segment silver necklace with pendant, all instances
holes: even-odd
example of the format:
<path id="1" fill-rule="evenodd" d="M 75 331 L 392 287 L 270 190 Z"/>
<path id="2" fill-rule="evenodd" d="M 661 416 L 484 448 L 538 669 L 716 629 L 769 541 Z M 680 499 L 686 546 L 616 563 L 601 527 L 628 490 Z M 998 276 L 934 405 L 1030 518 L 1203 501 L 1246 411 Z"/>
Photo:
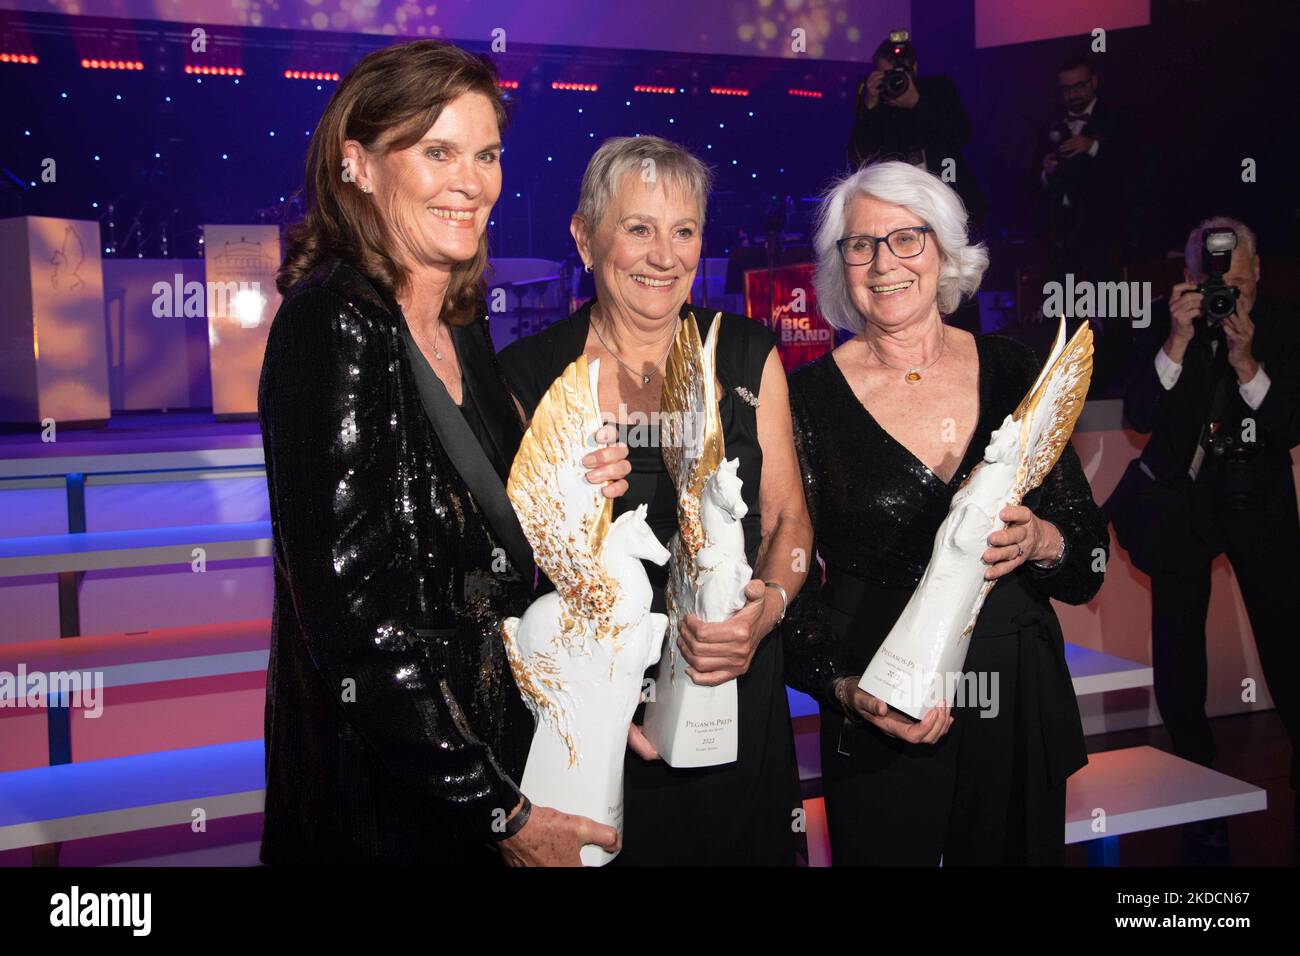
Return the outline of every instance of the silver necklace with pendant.
<path id="1" fill-rule="evenodd" d="M 666 359 L 671 350 L 675 335 L 670 339 L 668 348 L 660 359 L 648 373 L 636 370 L 623 360 L 619 353 L 615 350 L 604 340 L 597 322 L 592 321 L 591 325 L 603 347 L 626 369 L 635 376 L 641 378 L 643 385 L 649 385 L 653 376 Z M 680 316 L 678 322 L 680 323 Z"/>
<path id="2" fill-rule="evenodd" d="M 435 326 L 435 334 L 433 342 L 429 343 L 427 340 L 423 340 L 422 336 L 418 337 L 429 345 L 433 352 L 435 359 L 439 361 L 443 360 L 443 355 L 437 344 L 438 334 L 442 324 L 440 320 L 437 320 Z M 407 320 L 407 326 L 411 329 L 413 334 L 415 334 L 415 327 Z M 405 313 L 403 308 L 402 313 L 405 319 Z"/>

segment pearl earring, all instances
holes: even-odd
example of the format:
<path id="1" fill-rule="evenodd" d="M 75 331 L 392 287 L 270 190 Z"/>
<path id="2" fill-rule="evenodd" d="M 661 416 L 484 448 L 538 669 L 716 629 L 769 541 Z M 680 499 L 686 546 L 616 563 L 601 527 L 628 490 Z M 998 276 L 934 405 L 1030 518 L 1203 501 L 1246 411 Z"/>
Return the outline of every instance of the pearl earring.
<path id="1" fill-rule="evenodd" d="M 361 188 L 362 192 L 368 194 L 371 192 L 371 188 L 367 185 L 362 185 Z"/>
<path id="2" fill-rule="evenodd" d="M 584 264 L 584 269 L 586 273 L 591 273 L 592 271 L 590 264 Z"/>

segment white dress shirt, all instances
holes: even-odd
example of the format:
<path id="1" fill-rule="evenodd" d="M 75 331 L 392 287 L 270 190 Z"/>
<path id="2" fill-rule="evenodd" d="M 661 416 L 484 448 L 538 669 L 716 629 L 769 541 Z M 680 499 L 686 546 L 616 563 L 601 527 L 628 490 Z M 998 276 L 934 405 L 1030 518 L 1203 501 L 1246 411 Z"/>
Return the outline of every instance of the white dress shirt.
<path id="1" fill-rule="evenodd" d="M 1074 117 L 1067 116 L 1066 122 L 1073 136 L 1080 135 L 1089 120 L 1098 99 L 1094 97 L 1080 114 Z M 1093 143 L 1087 152 L 1089 156 L 1095 158 L 1098 152 L 1099 142 L 1095 137 Z"/>
<path id="2" fill-rule="evenodd" d="M 1270 386 L 1271 381 L 1261 364 L 1256 374 L 1248 383 L 1238 383 L 1239 394 L 1252 410 L 1257 410 L 1264 399 Z M 1162 346 L 1157 352 L 1155 358 L 1155 366 L 1160 383 L 1166 391 L 1172 389 L 1180 377 L 1183 366 L 1170 358 Z M 1211 343 L 1212 350 L 1216 351 L 1219 344 L 1217 340 Z"/>

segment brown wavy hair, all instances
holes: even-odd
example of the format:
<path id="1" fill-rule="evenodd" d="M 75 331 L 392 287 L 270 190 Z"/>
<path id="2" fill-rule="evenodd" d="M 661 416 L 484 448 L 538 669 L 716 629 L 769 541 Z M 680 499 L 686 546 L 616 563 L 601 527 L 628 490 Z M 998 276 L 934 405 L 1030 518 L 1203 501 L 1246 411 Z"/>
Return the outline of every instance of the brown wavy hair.
<path id="1" fill-rule="evenodd" d="M 390 239 L 375 206 L 354 184 L 343 179 L 344 143 L 351 138 L 372 151 L 382 139 L 385 153 L 408 148 L 425 136 L 447 104 L 466 92 L 482 93 L 493 105 L 502 131 L 509 120 L 498 87 L 498 76 L 494 63 L 440 40 L 420 40 L 387 47 L 364 56 L 348 73 L 332 96 L 310 140 L 303 191 L 305 217 L 286 231 L 286 254 L 275 281 L 282 295 L 321 262 L 331 258 L 346 258 L 395 295 L 409 282 L 409 271 L 390 254 Z M 441 311 L 443 320 L 456 325 L 471 324 L 486 297 L 487 238 L 485 233 L 472 260 L 455 265 Z"/>

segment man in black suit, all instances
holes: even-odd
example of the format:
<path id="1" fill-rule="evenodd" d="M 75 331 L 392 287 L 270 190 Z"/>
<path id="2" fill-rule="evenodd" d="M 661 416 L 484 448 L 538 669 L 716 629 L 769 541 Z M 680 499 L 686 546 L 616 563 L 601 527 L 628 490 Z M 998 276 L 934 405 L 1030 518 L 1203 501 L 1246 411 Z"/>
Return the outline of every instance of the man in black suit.
<path id="1" fill-rule="evenodd" d="M 1173 286 L 1168 310 L 1153 320 L 1147 341 L 1127 382 L 1123 411 L 1132 428 L 1151 435 L 1140 457 L 1132 463 L 1106 508 L 1134 565 L 1151 576 L 1153 669 L 1157 704 L 1178 755 L 1209 767 L 1216 754 L 1215 744 L 1204 709 L 1207 686 L 1206 623 L 1211 585 L 1211 562 L 1225 551 L 1231 563 L 1248 613 L 1265 679 L 1293 747 L 1291 785 L 1300 781 L 1294 753 L 1300 732 L 1298 693 L 1300 689 L 1300 529 L 1290 450 L 1300 443 L 1300 309 L 1258 295 L 1260 262 L 1253 233 L 1239 221 L 1220 216 L 1201 223 L 1188 239 L 1184 282 Z M 1195 287 L 1206 280 L 1202 249 L 1206 230 L 1231 228 L 1238 242 L 1222 281 L 1239 290 L 1235 311 L 1217 324 L 1204 319 L 1204 297 Z M 1216 820 L 1188 835 L 1208 846 L 1226 846 L 1226 826 Z"/>
<path id="2" fill-rule="evenodd" d="M 1152 231 L 1159 218 L 1155 211 L 1157 189 L 1154 151 L 1137 141 L 1124 114 L 1099 95 L 1100 78 L 1090 60 L 1078 57 L 1064 60 L 1056 76 L 1064 112 L 1045 128 L 1041 142 L 1041 166 L 1038 170 L 1040 233 L 1045 241 L 1048 270 L 1053 280 L 1064 282 L 1066 273 L 1091 282 L 1118 281 L 1125 265 L 1160 249 Z M 1129 316 L 1110 316 L 1092 321 L 1097 338 L 1092 397 L 1119 392 L 1129 357 L 1132 333 Z"/>
<path id="3" fill-rule="evenodd" d="M 1104 271 L 1112 254 L 1118 254 L 1124 234 L 1122 226 L 1123 181 L 1129 158 L 1129 146 L 1121 114 L 1100 105 L 1098 94 L 1099 78 L 1088 60 L 1074 59 L 1066 61 L 1058 72 L 1059 91 L 1066 111 L 1045 130 L 1040 182 L 1042 228 L 1049 241 L 1061 252 L 1062 264 L 1080 276 L 1092 277 Z"/>
<path id="4" fill-rule="evenodd" d="M 900 43 L 887 39 L 877 48 L 872 58 L 875 69 L 858 87 L 856 122 L 848 145 L 848 160 L 853 169 L 869 161 L 899 159 L 925 168 L 950 183 L 964 201 L 972 225 L 980 223 L 986 211 L 982 193 L 961 151 L 971 135 L 971 123 L 963 108 L 953 80 L 946 76 L 918 76 L 915 54 L 907 40 Z M 900 94 L 891 96 L 886 87 L 886 73 L 898 67 L 906 76 L 906 87 Z"/>

